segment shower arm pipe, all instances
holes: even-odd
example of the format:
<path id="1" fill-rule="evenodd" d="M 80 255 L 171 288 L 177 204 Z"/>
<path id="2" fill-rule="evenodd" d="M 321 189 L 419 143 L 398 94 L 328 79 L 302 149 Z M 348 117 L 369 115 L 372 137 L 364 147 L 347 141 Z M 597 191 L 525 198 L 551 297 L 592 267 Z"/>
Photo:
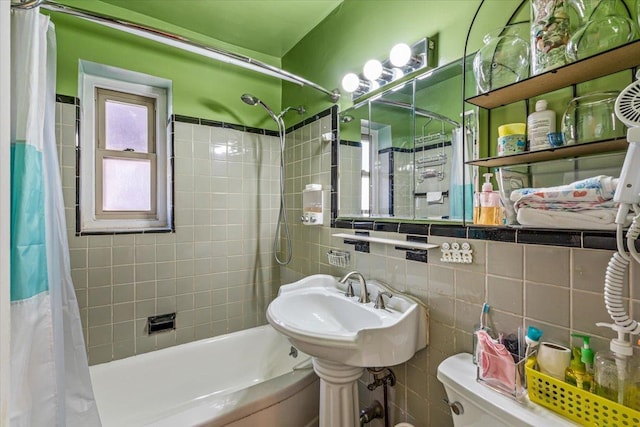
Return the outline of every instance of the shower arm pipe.
<path id="1" fill-rule="evenodd" d="M 59 4 L 49 0 L 32 0 L 21 2 L 12 2 L 12 7 L 27 9 L 38 7 L 51 11 L 70 15 L 96 23 L 183 50 L 226 63 L 234 65 L 303 86 L 308 86 L 329 96 L 332 102 L 336 103 L 340 96 L 338 89 L 331 91 L 326 89 L 315 83 L 289 72 L 249 57 L 218 48 L 202 44 L 181 36 L 154 28 L 111 16 L 74 7 Z"/>

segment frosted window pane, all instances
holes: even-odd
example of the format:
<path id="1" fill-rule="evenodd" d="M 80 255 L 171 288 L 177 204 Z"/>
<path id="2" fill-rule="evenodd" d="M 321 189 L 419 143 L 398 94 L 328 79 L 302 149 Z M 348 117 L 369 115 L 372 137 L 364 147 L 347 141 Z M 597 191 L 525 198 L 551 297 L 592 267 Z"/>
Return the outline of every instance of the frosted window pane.
<path id="1" fill-rule="evenodd" d="M 103 211 L 151 211 L 151 196 L 150 192 L 151 184 L 151 162 L 148 160 L 132 160 L 105 158 L 103 161 Z"/>
<path id="2" fill-rule="evenodd" d="M 113 101 L 105 101 L 105 129 L 106 149 L 113 150 L 119 150 L 132 149 L 136 152 L 148 152 L 148 112 L 146 106 L 125 103 Z"/>

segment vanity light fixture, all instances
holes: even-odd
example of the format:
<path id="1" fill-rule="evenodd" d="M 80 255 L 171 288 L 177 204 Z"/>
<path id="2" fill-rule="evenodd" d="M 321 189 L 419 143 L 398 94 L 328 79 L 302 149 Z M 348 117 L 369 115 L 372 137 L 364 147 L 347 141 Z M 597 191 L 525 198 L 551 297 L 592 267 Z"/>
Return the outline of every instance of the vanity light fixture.
<path id="1" fill-rule="evenodd" d="M 375 59 L 370 59 L 364 64 L 363 71 L 360 75 L 353 73 L 349 73 L 344 76 L 342 80 L 342 86 L 345 91 L 352 94 L 352 101 L 383 86 L 387 85 L 402 78 L 406 75 L 420 69 L 433 65 L 434 60 L 435 42 L 426 37 L 410 46 L 404 43 L 398 43 L 391 49 L 389 59 L 382 61 Z"/>

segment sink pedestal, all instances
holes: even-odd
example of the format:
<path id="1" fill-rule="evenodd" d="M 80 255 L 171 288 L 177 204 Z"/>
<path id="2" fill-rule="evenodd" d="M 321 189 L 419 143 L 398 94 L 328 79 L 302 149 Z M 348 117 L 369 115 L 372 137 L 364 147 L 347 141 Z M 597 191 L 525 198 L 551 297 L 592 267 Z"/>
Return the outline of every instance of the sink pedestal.
<path id="1" fill-rule="evenodd" d="M 313 362 L 314 370 L 320 378 L 320 402 L 319 427 L 354 426 L 359 426 L 359 413 L 357 381 L 362 375 L 364 368 L 348 366 L 340 363 L 337 363 L 322 359 L 313 358 Z"/>

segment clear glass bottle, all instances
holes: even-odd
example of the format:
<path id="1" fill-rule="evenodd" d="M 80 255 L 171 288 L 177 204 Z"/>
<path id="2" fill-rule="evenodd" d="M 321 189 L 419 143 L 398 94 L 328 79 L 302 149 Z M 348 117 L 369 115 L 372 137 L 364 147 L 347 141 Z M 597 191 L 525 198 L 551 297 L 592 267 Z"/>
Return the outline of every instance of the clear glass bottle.
<path id="1" fill-rule="evenodd" d="M 597 395 L 618 403 L 623 404 L 624 400 L 625 386 L 625 382 L 629 377 L 631 357 L 626 362 L 622 363 L 612 351 L 603 351 L 597 353 L 595 357 L 593 383 L 593 392 Z M 619 368 L 624 365 L 624 370 Z"/>

